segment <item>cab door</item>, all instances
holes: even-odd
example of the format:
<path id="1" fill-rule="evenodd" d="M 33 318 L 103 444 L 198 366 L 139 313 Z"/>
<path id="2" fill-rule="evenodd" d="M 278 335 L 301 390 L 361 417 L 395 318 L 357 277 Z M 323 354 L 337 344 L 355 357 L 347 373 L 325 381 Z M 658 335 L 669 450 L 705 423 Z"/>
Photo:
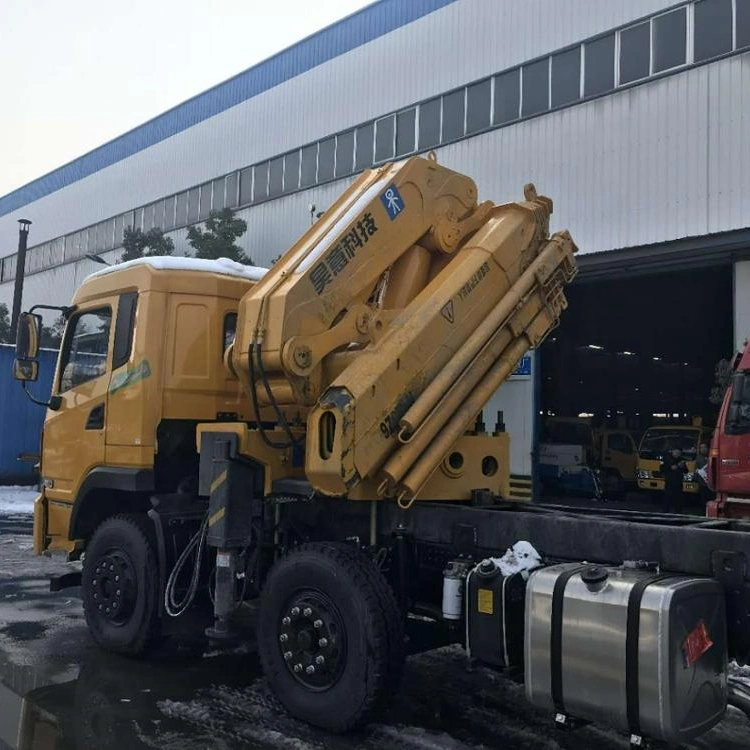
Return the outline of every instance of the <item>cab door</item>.
<path id="1" fill-rule="evenodd" d="M 78 308 L 67 323 L 52 393 L 60 396 L 60 409 L 48 411 L 45 423 L 42 465 L 46 496 L 51 500 L 73 503 L 78 488 L 88 472 L 94 467 L 104 462 L 107 400 L 111 372 L 113 316 L 117 301 L 115 297 L 95 301 L 89 306 Z"/>
<path id="2" fill-rule="evenodd" d="M 603 455 L 602 466 L 615 469 L 625 481 L 635 481 L 636 462 L 637 458 L 634 442 L 629 434 L 625 432 L 605 432 L 603 439 Z"/>
<path id="3" fill-rule="evenodd" d="M 718 460 L 714 476 L 718 476 L 716 489 L 729 495 L 750 495 L 750 371 L 735 377 L 732 384 L 732 391 L 729 401 L 722 410 L 722 419 L 720 423 L 723 434 L 720 435 L 720 455 L 716 458 L 712 457 L 712 461 Z"/>

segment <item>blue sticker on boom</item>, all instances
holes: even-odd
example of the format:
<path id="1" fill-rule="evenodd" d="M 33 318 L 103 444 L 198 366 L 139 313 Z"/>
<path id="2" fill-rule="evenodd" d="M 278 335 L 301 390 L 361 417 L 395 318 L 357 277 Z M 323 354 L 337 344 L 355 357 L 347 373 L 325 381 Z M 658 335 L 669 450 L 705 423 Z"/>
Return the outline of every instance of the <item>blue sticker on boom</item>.
<path id="1" fill-rule="evenodd" d="M 404 202 L 395 184 L 391 184 L 381 196 L 381 200 L 391 220 L 393 220 L 404 210 Z"/>

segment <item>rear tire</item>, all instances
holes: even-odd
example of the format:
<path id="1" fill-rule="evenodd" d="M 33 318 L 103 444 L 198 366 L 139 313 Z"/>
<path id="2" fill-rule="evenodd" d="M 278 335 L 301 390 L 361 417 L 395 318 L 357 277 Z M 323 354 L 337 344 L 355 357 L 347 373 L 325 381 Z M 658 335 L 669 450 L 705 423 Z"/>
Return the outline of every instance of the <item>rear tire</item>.
<path id="1" fill-rule="evenodd" d="M 258 625 L 258 648 L 263 670 L 275 694 L 292 716 L 332 732 L 345 732 L 363 723 L 392 696 L 399 684 L 405 654 L 403 623 L 393 592 L 374 563 L 362 553 L 348 545 L 332 543 L 309 543 L 299 547 L 275 565 L 267 579 L 261 596 Z"/>
<path id="2" fill-rule="evenodd" d="M 159 636 L 158 597 L 158 570 L 153 547 L 148 535 L 147 520 L 135 515 L 120 515 L 105 520 L 97 529 L 87 547 L 83 566 L 82 589 L 84 612 L 89 629 L 97 643 L 107 651 L 134 656 L 142 654 Z"/>

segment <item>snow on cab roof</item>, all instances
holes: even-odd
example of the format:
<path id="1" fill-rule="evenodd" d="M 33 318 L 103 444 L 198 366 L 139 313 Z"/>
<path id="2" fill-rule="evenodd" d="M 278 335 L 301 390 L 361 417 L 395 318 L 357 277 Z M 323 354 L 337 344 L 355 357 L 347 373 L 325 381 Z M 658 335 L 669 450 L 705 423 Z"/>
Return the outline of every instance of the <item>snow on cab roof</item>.
<path id="1" fill-rule="evenodd" d="M 150 256 L 136 259 L 110 266 L 87 276 L 86 280 L 106 275 L 113 272 L 144 265 L 148 265 L 157 270 L 197 271 L 215 273 L 245 278 L 250 280 L 257 281 L 261 280 L 268 270 L 267 268 L 242 264 L 227 258 L 221 258 L 214 260 L 175 256 Z"/>

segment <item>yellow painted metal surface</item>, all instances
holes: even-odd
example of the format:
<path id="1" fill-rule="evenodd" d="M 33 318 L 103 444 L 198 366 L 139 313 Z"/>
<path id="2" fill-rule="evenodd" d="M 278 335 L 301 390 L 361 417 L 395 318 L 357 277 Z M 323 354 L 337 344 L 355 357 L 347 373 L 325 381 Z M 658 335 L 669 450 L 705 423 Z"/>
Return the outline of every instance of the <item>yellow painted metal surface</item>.
<path id="1" fill-rule="evenodd" d="M 34 509 L 33 516 L 34 520 L 33 535 L 33 546 L 35 554 L 40 555 L 44 550 L 46 546 L 47 526 L 47 504 L 44 494 L 40 494 L 34 501 Z"/>

